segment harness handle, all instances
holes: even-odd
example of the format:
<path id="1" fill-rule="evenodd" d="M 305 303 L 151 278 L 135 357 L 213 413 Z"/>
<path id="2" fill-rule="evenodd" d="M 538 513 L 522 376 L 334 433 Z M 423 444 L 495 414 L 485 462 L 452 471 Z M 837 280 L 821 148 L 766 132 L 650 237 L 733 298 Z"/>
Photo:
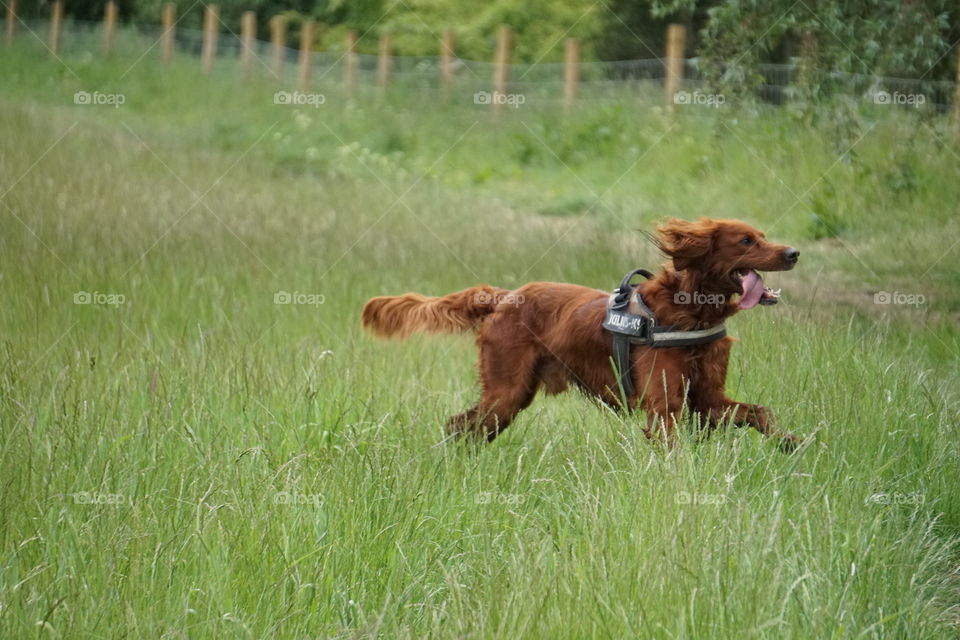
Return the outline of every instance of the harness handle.
<path id="1" fill-rule="evenodd" d="M 630 272 L 625 276 L 616 290 L 614 301 L 610 308 L 618 310 L 626 308 L 629 304 L 629 299 L 632 292 L 631 280 L 637 275 L 641 275 L 648 280 L 652 278 L 653 274 L 649 271 L 645 269 L 639 268 Z"/>

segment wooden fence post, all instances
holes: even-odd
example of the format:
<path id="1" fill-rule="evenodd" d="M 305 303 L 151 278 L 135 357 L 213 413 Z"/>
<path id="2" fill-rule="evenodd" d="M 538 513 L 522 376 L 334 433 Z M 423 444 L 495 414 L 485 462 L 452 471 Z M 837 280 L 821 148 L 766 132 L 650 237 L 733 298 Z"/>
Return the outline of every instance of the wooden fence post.
<path id="1" fill-rule="evenodd" d="M 286 27 L 285 18 L 281 15 L 274 15 L 270 21 L 270 27 L 273 57 L 273 63 L 274 73 L 278 78 L 282 77 L 286 43 Z"/>
<path id="2" fill-rule="evenodd" d="M 957 61 L 957 70 L 956 74 L 957 82 L 955 87 L 954 100 L 954 114 L 958 135 L 960 137 L 960 48 L 958 48 Z"/>
<path id="3" fill-rule="evenodd" d="M 16 12 L 16 0 L 8 0 L 7 4 L 6 21 L 6 30 L 5 41 L 7 45 L 12 44 L 15 33 L 15 27 L 17 19 Z"/>
<path id="4" fill-rule="evenodd" d="M 803 31 L 801 36 L 799 62 L 795 82 L 797 86 L 811 95 L 817 82 L 817 65 L 816 61 L 819 60 L 819 44 L 817 36 L 815 32 L 811 30 Z"/>
<path id="5" fill-rule="evenodd" d="M 240 62 L 242 71 L 245 75 L 249 75 L 254 51 L 256 32 L 256 14 L 252 11 L 246 11 L 242 13 L 241 24 L 241 58 Z"/>
<path id="6" fill-rule="evenodd" d="M 104 54 L 109 55 L 112 50 L 114 42 L 117 16 L 117 6 L 115 0 L 109 0 L 105 6 L 104 25 Z"/>
<path id="7" fill-rule="evenodd" d="M 454 47 L 454 36 L 453 31 L 448 29 L 443 32 L 440 49 L 440 76 L 442 85 L 447 92 L 452 85 L 454 77 L 453 72 L 453 62 L 455 54 Z"/>
<path id="8" fill-rule="evenodd" d="M 571 106 L 577 97 L 580 73 L 580 44 L 578 40 L 574 38 L 568 38 L 565 42 L 564 85 L 564 102 L 567 107 Z"/>
<path id="9" fill-rule="evenodd" d="M 162 60 L 164 64 L 169 64 L 172 60 L 174 48 L 176 6 L 172 3 L 168 3 L 164 5 L 162 15 Z"/>
<path id="10" fill-rule="evenodd" d="M 209 74 L 212 70 L 216 55 L 217 45 L 217 39 L 219 30 L 218 25 L 218 5 L 211 4 L 206 7 L 203 24 L 202 65 L 203 74 Z"/>
<path id="11" fill-rule="evenodd" d="M 55 0 L 52 5 L 52 9 L 49 39 L 49 48 L 52 55 L 56 57 L 59 54 L 63 14 L 63 4 L 62 0 Z"/>
<path id="12" fill-rule="evenodd" d="M 298 86 L 301 91 L 305 91 L 309 86 L 314 38 L 314 30 L 315 28 L 313 20 L 309 20 L 303 23 L 300 36 L 300 44 L 299 65 L 300 69 Z"/>
<path id="13" fill-rule="evenodd" d="M 376 79 L 377 77 L 377 83 L 380 87 L 385 88 L 388 82 L 392 64 L 391 53 L 392 55 L 392 39 L 390 33 L 385 32 L 380 35 L 378 58 Z"/>
<path id="14" fill-rule="evenodd" d="M 686 29 L 684 25 L 678 24 L 669 24 L 667 34 L 667 47 L 665 63 L 665 94 L 668 107 L 672 109 L 675 103 L 675 95 L 682 87 Z"/>
<path id="15" fill-rule="evenodd" d="M 494 111 L 498 112 L 505 97 L 509 72 L 508 68 L 512 44 L 512 34 L 509 27 L 504 26 L 499 29 L 497 42 L 494 73 L 494 82 L 493 93 L 491 100 Z"/>
<path id="16" fill-rule="evenodd" d="M 343 82 L 347 96 L 352 96 L 356 79 L 356 54 L 357 36 L 355 31 L 351 30 L 347 32 L 345 46 L 346 46 Z"/>

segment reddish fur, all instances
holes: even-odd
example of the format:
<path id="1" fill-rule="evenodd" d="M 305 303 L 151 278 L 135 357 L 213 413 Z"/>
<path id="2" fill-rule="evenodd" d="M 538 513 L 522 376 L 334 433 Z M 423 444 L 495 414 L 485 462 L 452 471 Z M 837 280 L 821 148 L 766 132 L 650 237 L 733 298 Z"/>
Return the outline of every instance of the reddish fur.
<path id="1" fill-rule="evenodd" d="M 501 298 L 508 291 L 485 285 L 479 285 L 442 297 L 430 297 L 415 293 L 409 293 L 399 296 L 376 297 L 367 302 L 362 313 L 362 326 L 381 336 L 403 338 L 416 331 L 439 333 L 461 333 L 475 329 L 480 320 L 492 312 Z"/>
<path id="2" fill-rule="evenodd" d="M 414 331 L 451 332 L 476 331 L 480 357 L 479 364 L 482 395 L 479 404 L 449 420 L 448 430 L 455 434 L 471 432 L 493 440 L 523 408 L 528 406 L 541 386 L 549 393 L 558 393 L 572 384 L 616 408 L 623 406 L 612 364 L 612 338 L 602 327 L 608 293 L 572 284 L 533 282 L 512 292 L 483 285 L 434 299 L 417 294 L 372 298 L 363 309 L 363 326 L 379 335 L 403 337 Z M 643 298 L 660 323 L 688 330 L 712 327 L 737 312 L 737 304 L 730 298 L 741 290 L 728 276 L 733 269 L 784 270 L 794 266 L 784 255 L 788 247 L 767 242 L 762 233 L 740 221 L 702 219 L 697 222 L 670 220 L 658 228 L 658 246 L 674 263 L 639 285 Z M 685 405 L 710 429 L 727 419 L 738 425 L 751 425 L 763 433 L 776 436 L 788 447 L 797 442 L 794 436 L 776 429 L 771 413 L 763 406 L 736 402 L 725 395 L 724 387 L 732 337 L 697 347 L 657 348 L 633 346 L 635 393 L 626 400 L 629 407 L 646 410 L 648 437 L 661 432 L 670 440 L 679 415 Z M 678 291 L 725 295 L 725 305 L 683 305 L 673 302 Z M 749 247 L 739 243 L 746 235 L 756 239 Z"/>

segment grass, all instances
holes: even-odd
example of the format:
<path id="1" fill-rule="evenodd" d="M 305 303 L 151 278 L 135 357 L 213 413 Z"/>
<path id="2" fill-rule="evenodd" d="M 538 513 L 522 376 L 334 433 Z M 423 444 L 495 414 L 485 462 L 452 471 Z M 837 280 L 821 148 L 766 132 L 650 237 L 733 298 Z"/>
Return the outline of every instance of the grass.
<path id="1" fill-rule="evenodd" d="M 669 117 L 623 99 L 564 114 L 547 106 L 492 118 L 469 104 L 432 105 L 419 93 L 347 102 L 314 114 L 276 107 L 266 81 L 243 85 L 225 71 L 205 82 L 185 60 L 165 74 L 146 61 L 119 80 L 130 60 L 65 59 L 78 77 L 24 47 L 3 55 L 0 120 L 3 234 L 0 238 L 0 425 L 0 636 L 7 637 L 832 637 L 956 637 L 960 524 L 955 253 L 958 159 L 942 143 L 947 123 L 906 114 L 865 113 L 855 156 L 837 155 L 831 127 L 807 125 L 782 110 Z M 781 306 L 739 314 L 729 325 L 738 339 L 727 384 L 733 397 L 770 404 L 787 427 L 812 439 L 803 451 L 789 457 L 751 431 L 730 431 L 665 452 L 642 437 L 642 419 L 606 414 L 578 395 L 539 400 L 490 448 L 438 446 L 444 420 L 474 400 L 473 347 L 467 338 L 418 338 L 399 344 L 374 342 L 358 330 L 359 309 L 373 295 L 411 290 L 442 294 L 483 280 L 503 287 L 548 278 L 610 289 L 627 269 L 660 262 L 640 232 L 665 215 L 723 215 L 745 218 L 804 252 L 799 270 L 770 277 L 786 297 Z M 74 106 L 75 90 L 122 91 L 129 100 L 120 110 Z M 920 306 L 872 304 L 879 290 L 926 296 Z M 274 304 L 277 292 L 296 293 L 304 304 Z"/>

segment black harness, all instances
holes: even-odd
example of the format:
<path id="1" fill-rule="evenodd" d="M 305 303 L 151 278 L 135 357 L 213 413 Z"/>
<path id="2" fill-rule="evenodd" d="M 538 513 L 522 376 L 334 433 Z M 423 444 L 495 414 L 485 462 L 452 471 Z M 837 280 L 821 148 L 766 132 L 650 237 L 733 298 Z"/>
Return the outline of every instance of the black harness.
<path id="1" fill-rule="evenodd" d="M 644 302 L 637 287 L 629 283 L 637 274 L 649 279 L 653 277 L 652 273 L 643 269 L 635 269 L 626 275 L 607 303 L 607 312 L 602 326 L 612 334 L 614 362 L 623 392 L 628 398 L 635 393 L 631 371 L 632 363 L 630 355 L 632 344 L 656 348 L 697 346 L 715 341 L 726 336 L 726 329 L 723 323 L 708 329 L 686 331 L 670 326 L 659 326 L 652 312 Z"/>

